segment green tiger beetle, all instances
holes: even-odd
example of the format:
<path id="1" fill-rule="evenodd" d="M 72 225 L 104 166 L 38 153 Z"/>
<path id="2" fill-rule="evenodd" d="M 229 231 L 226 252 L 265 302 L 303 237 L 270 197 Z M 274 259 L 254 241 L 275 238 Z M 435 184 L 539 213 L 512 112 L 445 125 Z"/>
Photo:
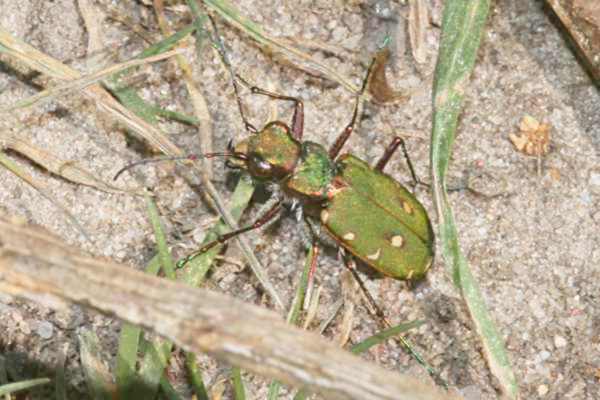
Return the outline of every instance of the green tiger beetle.
<path id="1" fill-rule="evenodd" d="M 402 138 L 395 137 L 374 166 L 350 154 L 339 154 L 354 130 L 361 96 L 357 96 L 351 121 L 328 149 L 318 143 L 302 140 L 304 128 L 304 108 L 301 99 L 281 95 L 251 85 L 250 92 L 295 103 L 291 127 L 280 121 L 270 122 L 259 131 L 242 117 L 252 134 L 235 145 L 230 142 L 226 152 L 142 160 L 125 166 L 116 174 L 115 179 L 125 170 L 142 163 L 167 160 L 191 160 L 200 158 L 227 157 L 229 168 L 246 170 L 256 182 L 267 185 L 272 194 L 268 210 L 250 225 L 224 234 L 178 262 L 180 267 L 195 257 L 240 234 L 263 227 L 277 217 L 285 202 L 291 202 L 294 210 L 312 226 L 316 221 L 335 243 L 366 264 L 385 275 L 398 280 L 417 281 L 424 277 L 433 260 L 434 235 L 428 215 L 424 207 L 409 190 L 383 171 L 395 151 L 401 145 L 415 185 L 418 181 Z M 361 95 L 367 84 L 369 72 L 362 85 Z"/>
<path id="2" fill-rule="evenodd" d="M 350 154 L 339 154 L 354 131 L 361 97 L 365 90 L 373 67 L 373 62 L 368 70 L 355 104 L 351 121 L 328 149 L 319 143 L 303 140 L 304 124 L 304 106 L 300 99 L 275 93 L 250 85 L 242 77 L 236 76 L 254 94 L 264 95 L 274 99 L 293 102 L 294 108 L 291 126 L 281 121 L 270 122 L 260 130 L 253 127 L 244 116 L 239 95 L 237 99 L 243 121 L 250 135 L 235 145 L 230 142 L 225 152 L 141 160 L 127 165 L 118 172 L 115 179 L 123 172 L 136 165 L 149 162 L 168 160 L 191 160 L 201 158 L 225 157 L 229 168 L 245 170 L 257 183 L 266 185 L 272 196 L 265 207 L 266 211 L 250 225 L 224 234 L 178 262 L 176 266 L 181 267 L 195 257 L 240 234 L 261 228 L 276 218 L 285 204 L 290 204 L 300 221 L 304 221 L 313 238 L 311 245 L 316 249 L 322 235 L 313 228 L 320 227 L 335 244 L 370 267 L 391 278 L 412 282 L 423 278 L 433 262 L 434 237 L 429 217 L 424 207 L 409 190 L 383 171 L 398 146 L 402 147 L 414 184 L 419 183 L 402 138 L 395 137 L 374 166 Z M 389 328 L 389 323 L 366 290 L 351 265 L 347 254 L 343 258 L 378 314 Z M 404 337 L 399 337 L 406 349 L 439 381 L 437 373 L 416 353 Z M 316 267 L 316 258 L 311 264 L 310 283 Z M 238 92 L 236 80 L 232 73 L 236 96 Z"/>

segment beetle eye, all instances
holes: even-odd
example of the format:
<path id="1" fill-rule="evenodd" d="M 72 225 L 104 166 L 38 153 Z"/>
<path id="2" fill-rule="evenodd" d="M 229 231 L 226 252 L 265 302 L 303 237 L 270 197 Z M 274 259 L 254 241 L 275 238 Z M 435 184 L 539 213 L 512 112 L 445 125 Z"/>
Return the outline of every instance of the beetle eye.
<path id="1" fill-rule="evenodd" d="M 260 176 L 266 177 L 271 174 L 272 166 L 269 162 L 265 161 L 260 155 L 255 154 L 250 157 L 250 162 L 249 164 L 252 171 L 256 174 Z"/>
<path id="2" fill-rule="evenodd" d="M 260 161 L 257 163 L 257 167 L 262 170 L 266 172 L 270 171 L 271 167 L 271 165 L 265 161 Z"/>

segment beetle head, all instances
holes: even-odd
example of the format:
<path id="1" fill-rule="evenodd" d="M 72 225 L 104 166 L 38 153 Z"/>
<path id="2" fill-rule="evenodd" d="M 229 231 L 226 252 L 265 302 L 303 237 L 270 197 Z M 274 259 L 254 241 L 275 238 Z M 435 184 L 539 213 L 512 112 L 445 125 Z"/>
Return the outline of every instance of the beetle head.
<path id="1" fill-rule="evenodd" d="M 230 150 L 234 154 L 244 155 L 244 157 L 233 157 L 228 160 L 228 167 L 246 169 L 253 177 L 264 180 L 279 180 L 292 173 L 300 155 L 301 144 L 292 137 L 288 126 L 281 122 L 276 121 L 268 124 L 260 131 L 239 142 L 234 146 L 230 145 Z"/>

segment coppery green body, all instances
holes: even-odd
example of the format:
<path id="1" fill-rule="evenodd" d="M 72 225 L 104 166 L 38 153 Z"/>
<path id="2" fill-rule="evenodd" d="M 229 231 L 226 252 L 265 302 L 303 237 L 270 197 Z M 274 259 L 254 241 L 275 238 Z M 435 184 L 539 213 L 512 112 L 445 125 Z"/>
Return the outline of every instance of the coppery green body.
<path id="1" fill-rule="evenodd" d="M 285 123 L 271 123 L 238 146 L 236 151 L 243 151 L 247 157 L 246 166 L 251 175 L 257 178 L 278 183 L 287 195 L 300 201 L 309 213 L 318 211 L 316 216 L 333 239 L 356 257 L 387 276 L 403 280 L 417 280 L 423 277 L 431 264 L 433 256 L 433 234 L 427 213 L 418 200 L 403 186 L 388 175 L 371 167 L 365 162 L 351 155 L 343 155 L 334 162 L 321 144 L 293 139 Z"/>

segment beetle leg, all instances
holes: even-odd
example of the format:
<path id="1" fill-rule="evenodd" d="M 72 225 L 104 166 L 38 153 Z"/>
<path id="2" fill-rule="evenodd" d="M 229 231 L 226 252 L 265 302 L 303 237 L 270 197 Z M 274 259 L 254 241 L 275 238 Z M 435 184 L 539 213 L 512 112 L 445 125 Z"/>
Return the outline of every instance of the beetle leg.
<path id="1" fill-rule="evenodd" d="M 245 85 L 250 88 L 250 91 L 254 94 L 264 95 L 274 99 L 294 102 L 294 111 L 292 119 L 292 124 L 291 128 L 293 137 L 297 140 L 301 140 L 303 135 L 304 119 L 304 108 L 302 100 L 295 97 L 283 95 L 260 88 L 251 84 L 239 75 L 237 75 L 237 79 L 241 81 Z"/>
<path id="2" fill-rule="evenodd" d="M 205 245 L 195 252 L 178 261 L 176 266 L 180 268 L 193 259 L 209 250 L 218 244 L 222 244 L 235 237 L 243 233 L 260 228 L 274 219 L 278 214 L 281 208 L 282 200 L 278 198 L 273 205 L 251 225 L 220 235 L 214 240 Z"/>
<path id="3" fill-rule="evenodd" d="M 371 63 L 363 80 L 361 88 L 357 95 L 352 118 L 350 122 L 343 131 L 336 139 L 332 145 L 329 150 L 329 155 L 331 159 L 335 159 L 347 141 L 354 130 L 354 126 L 355 126 L 358 115 L 359 107 L 362 96 L 366 90 L 373 67 L 375 61 L 375 57 L 371 62 Z"/>
<path id="4" fill-rule="evenodd" d="M 347 141 L 354 130 L 354 127 L 357 119 L 359 106 L 360 102 L 360 96 L 361 95 L 357 96 L 352 118 L 350 123 L 346 126 L 343 132 L 338 136 L 333 144 L 329 150 L 329 157 L 334 160 L 338 155 L 344 145 Z"/>
<path id="5" fill-rule="evenodd" d="M 378 305 L 366 287 L 364 283 L 358 274 L 356 270 L 356 266 L 353 260 L 352 256 L 344 252 L 342 255 L 342 259 L 346 267 L 352 274 L 354 278 L 357 282 L 369 306 L 367 308 L 370 313 L 379 319 L 382 324 L 384 329 L 389 328 L 392 326 L 390 322 L 386 317 L 382 309 Z"/>
<path id="6" fill-rule="evenodd" d="M 385 167 L 396 150 L 400 146 L 402 147 L 403 153 L 409 169 L 413 182 L 413 186 L 416 186 L 418 184 L 429 186 L 429 185 L 419 180 L 415 172 L 413 165 L 406 148 L 404 139 L 400 137 L 396 136 L 390 144 L 386 149 L 384 153 L 375 165 L 374 169 L 378 171 L 382 172 Z"/>
<path id="7" fill-rule="evenodd" d="M 315 274 L 318 264 L 318 257 L 320 249 L 316 241 L 311 244 L 311 255 L 312 253 L 310 268 L 308 273 L 307 286 L 304 300 L 303 309 L 308 309 L 311 301 L 312 293 L 314 286 L 314 280 Z"/>

